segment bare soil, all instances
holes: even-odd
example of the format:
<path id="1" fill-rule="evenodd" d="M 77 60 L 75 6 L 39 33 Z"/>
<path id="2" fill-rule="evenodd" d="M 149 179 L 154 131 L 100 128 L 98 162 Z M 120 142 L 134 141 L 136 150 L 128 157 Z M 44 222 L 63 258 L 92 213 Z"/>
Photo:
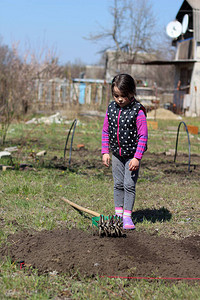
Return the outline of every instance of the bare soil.
<path id="1" fill-rule="evenodd" d="M 192 154 L 189 161 L 188 155 L 183 153 L 179 153 L 178 152 L 174 163 L 174 155 L 166 155 L 166 153 L 159 153 L 155 154 L 147 151 L 144 156 L 140 170 L 140 173 L 143 178 L 142 170 L 148 170 L 153 177 L 158 175 L 161 177 L 168 179 L 174 177 L 177 181 L 177 178 L 186 178 L 189 180 L 199 180 L 200 176 L 200 155 Z M 83 167 L 84 169 L 85 175 L 89 175 L 92 171 L 93 174 L 96 170 L 103 170 L 105 175 L 112 177 L 111 168 L 108 169 L 102 166 L 101 156 L 98 160 L 97 157 L 97 153 L 101 153 L 99 149 L 93 151 L 89 151 L 84 148 L 79 149 L 75 149 L 72 151 L 71 162 L 69 166 L 68 162 L 68 158 L 67 154 L 65 163 L 62 158 L 58 159 L 59 158 L 55 157 L 49 162 L 49 166 L 57 168 L 64 169 L 70 168 L 71 170 L 76 172 Z"/>
<path id="2" fill-rule="evenodd" d="M 51 272 L 62 273 L 73 275 L 77 273 L 87 276 L 115 276 L 134 277 L 138 276 L 159 277 L 200 278 L 200 235 L 196 235 L 177 240 L 143 232 L 131 231 L 126 232 L 125 237 L 115 238 L 100 237 L 96 234 L 93 234 L 92 229 L 86 232 L 76 229 L 69 230 L 65 228 L 48 231 L 26 231 L 10 235 L 6 244 L 1 247 L 0 252 L 0 259 L 9 256 L 15 264 L 24 261 L 25 265 L 38 269 L 39 274 L 43 274 Z M 163 180 L 183 179 L 188 181 L 193 180 L 199 180 L 200 176 L 200 157 L 196 155 L 192 156 L 191 161 L 191 172 L 188 172 L 187 156 L 183 155 L 179 155 L 177 165 L 173 164 L 173 157 L 162 154 L 156 156 L 150 153 L 146 153 L 142 166 L 150 171 L 148 175 L 154 178 L 158 171 Z M 86 172 L 96 168 L 97 169 L 102 168 L 100 161 L 91 159 L 87 161 L 87 150 L 78 151 L 78 157 L 75 152 L 71 168 L 80 167 L 80 162 L 84 163 L 87 168 Z M 110 171 L 105 171 L 105 175 L 110 176 Z M 140 218 L 136 211 L 135 219 Z M 157 218 L 162 217 L 162 212 L 156 217 Z M 153 214 L 152 210 L 145 213 Z M 168 214 L 164 213 L 165 219 Z"/>
<path id="3" fill-rule="evenodd" d="M 10 236 L 8 240 L 10 246 L 4 246 L 0 252 L 1 256 L 9 255 L 13 262 L 17 262 L 24 261 L 26 265 L 30 265 L 38 270 L 40 274 L 52 272 L 65 273 L 73 275 L 78 271 L 81 275 L 90 276 L 100 275 L 109 276 L 118 276 L 133 277 L 137 276 L 189 278 L 200 278 L 200 236 L 193 236 L 180 240 L 168 239 L 163 237 L 155 236 L 142 232 L 132 231 L 127 233 L 126 237 L 116 238 L 110 238 L 94 236 L 90 233 L 81 231 L 77 229 L 68 230 L 66 229 L 44 231 L 31 233 L 25 232 Z"/>

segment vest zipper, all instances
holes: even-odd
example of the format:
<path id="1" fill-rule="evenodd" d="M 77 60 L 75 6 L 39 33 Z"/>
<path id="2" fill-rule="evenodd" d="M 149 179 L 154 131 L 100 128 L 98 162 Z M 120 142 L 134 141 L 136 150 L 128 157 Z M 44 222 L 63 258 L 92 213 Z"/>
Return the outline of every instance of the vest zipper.
<path id="1" fill-rule="evenodd" d="M 117 125 L 118 126 L 117 129 L 117 139 L 119 147 L 119 154 L 121 157 L 121 148 L 119 140 L 119 121 L 121 113 L 121 109 L 120 108 L 118 116 Z"/>

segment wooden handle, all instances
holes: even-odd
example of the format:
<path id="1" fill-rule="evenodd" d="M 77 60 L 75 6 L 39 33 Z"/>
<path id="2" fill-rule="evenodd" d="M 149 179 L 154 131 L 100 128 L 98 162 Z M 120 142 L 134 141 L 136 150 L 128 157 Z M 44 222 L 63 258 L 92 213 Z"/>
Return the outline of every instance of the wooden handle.
<path id="1" fill-rule="evenodd" d="M 74 203 L 63 197 L 61 199 L 72 206 L 73 207 L 81 211 L 85 212 L 94 216 L 99 217 L 100 215 L 100 214 L 96 212 L 85 208 L 79 205 Z"/>

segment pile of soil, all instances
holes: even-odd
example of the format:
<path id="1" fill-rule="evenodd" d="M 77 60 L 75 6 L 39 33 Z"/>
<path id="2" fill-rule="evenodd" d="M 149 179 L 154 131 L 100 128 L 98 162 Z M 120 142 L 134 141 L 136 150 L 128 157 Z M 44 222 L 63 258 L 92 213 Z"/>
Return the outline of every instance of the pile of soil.
<path id="1" fill-rule="evenodd" d="M 40 274 L 52 272 L 56 274 L 60 273 L 75 274 L 78 269 L 80 274 L 88 276 L 102 275 L 107 276 L 117 276 L 134 277 L 139 276 L 158 277 L 200 278 L 200 236 L 192 236 L 181 240 L 177 240 L 146 234 L 148 233 L 133 231 L 128 231 L 126 237 L 114 238 L 101 238 L 97 235 L 75 229 L 70 230 L 64 229 L 57 229 L 50 231 L 45 231 L 30 233 L 26 232 L 20 233 L 10 236 L 8 240 L 11 246 L 4 246 L 0 251 L 0 257 L 9 256 L 15 262 L 24 261 L 26 265 L 30 265 L 38 270 Z"/>
<path id="2" fill-rule="evenodd" d="M 178 120 L 183 119 L 178 115 L 175 114 L 171 111 L 163 108 L 159 108 L 155 110 L 153 110 L 147 114 L 147 119 L 154 119 L 156 115 L 156 119 L 169 120 Z"/>

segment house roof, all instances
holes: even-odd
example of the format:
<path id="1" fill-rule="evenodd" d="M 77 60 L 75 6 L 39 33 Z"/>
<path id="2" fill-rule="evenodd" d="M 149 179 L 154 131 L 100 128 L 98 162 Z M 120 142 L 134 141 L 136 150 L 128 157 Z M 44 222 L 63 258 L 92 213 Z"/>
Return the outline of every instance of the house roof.
<path id="1" fill-rule="evenodd" d="M 176 15 L 176 18 L 179 22 L 180 20 L 179 21 L 180 16 L 182 21 L 182 19 L 184 14 L 191 12 L 191 14 L 193 10 L 195 10 L 199 11 L 200 9 L 200 0 L 184 0 L 178 11 Z"/>
<path id="2" fill-rule="evenodd" d="M 189 4 L 193 10 L 194 9 L 200 10 L 200 1 L 198 0 L 184 0 L 181 6 L 180 7 L 180 8 L 177 14 L 178 15 L 183 7 L 185 7 L 185 5 L 187 6 Z"/>
<path id="3" fill-rule="evenodd" d="M 181 60 L 170 60 L 172 61 L 164 60 L 160 60 L 150 61 L 143 63 L 146 65 L 172 65 L 185 64 L 185 63 L 189 64 L 197 62 L 197 61 L 192 59 L 188 60 L 190 59 L 184 60 L 185 59 Z"/>
<path id="4" fill-rule="evenodd" d="M 186 0 L 186 3 L 187 1 L 189 5 L 194 9 L 200 9 L 200 1 L 198 0 Z"/>
<path id="5" fill-rule="evenodd" d="M 176 19 L 181 23 L 183 20 L 185 14 L 188 14 L 189 18 L 189 24 L 188 24 L 190 31 L 188 29 L 184 35 L 184 39 L 192 37 L 198 42 L 200 42 L 200 0 L 184 0 L 176 16 Z M 182 36 L 180 35 L 177 40 L 181 40 Z"/>
<path id="6" fill-rule="evenodd" d="M 110 83 L 110 81 L 101 79 L 97 79 L 87 78 L 89 79 L 83 78 L 75 78 L 74 77 L 73 82 L 84 83 L 100 83 L 104 84 L 106 83 Z"/>

